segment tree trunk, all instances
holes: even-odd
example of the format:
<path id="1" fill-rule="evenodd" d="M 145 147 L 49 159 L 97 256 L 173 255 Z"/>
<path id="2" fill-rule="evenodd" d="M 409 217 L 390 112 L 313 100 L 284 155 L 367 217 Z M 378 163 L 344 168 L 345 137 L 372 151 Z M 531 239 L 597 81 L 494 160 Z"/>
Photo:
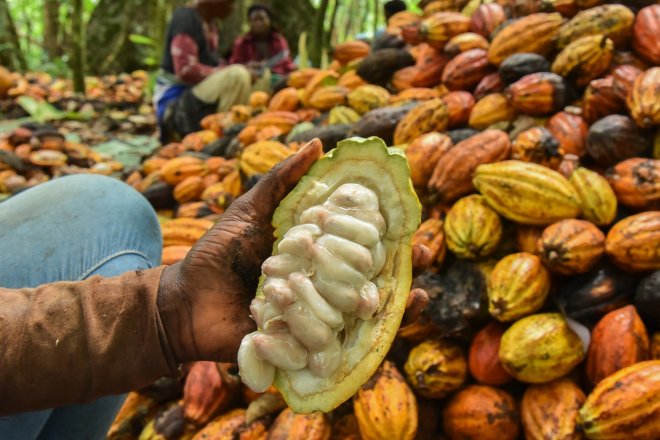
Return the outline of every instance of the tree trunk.
<path id="1" fill-rule="evenodd" d="M 233 14 L 222 21 L 220 25 L 219 46 L 219 51 L 222 56 L 228 59 L 235 39 L 245 32 L 245 26 L 247 22 L 246 16 L 248 7 L 248 0 L 237 0 L 235 3 L 235 8 Z"/>
<path id="2" fill-rule="evenodd" d="M 337 21 L 337 17 L 338 13 L 340 0 L 334 0 L 333 7 L 330 18 L 329 25 L 325 40 L 326 47 L 330 47 L 335 45 L 336 41 L 336 32 L 335 25 Z"/>
<path id="3" fill-rule="evenodd" d="M 275 15 L 274 24 L 283 34 L 289 43 L 293 55 L 297 54 L 298 50 L 298 41 L 300 36 L 304 31 L 311 35 L 315 24 L 314 17 L 316 17 L 316 9 L 312 4 L 310 0 L 263 0 L 258 2 L 271 7 Z"/>
<path id="4" fill-rule="evenodd" d="M 87 26 L 88 30 L 86 41 L 87 47 L 94 48 L 89 54 L 87 62 L 92 72 L 98 74 L 105 73 L 116 60 L 124 49 L 133 23 L 135 13 L 139 10 L 131 0 L 100 0 L 93 12 Z"/>
<path id="5" fill-rule="evenodd" d="M 373 31 L 374 37 L 375 37 L 379 27 L 380 19 L 380 4 L 379 0 L 373 0 Z"/>
<path id="6" fill-rule="evenodd" d="M 71 66 L 73 74 L 74 91 L 81 93 L 85 93 L 85 39 L 83 21 L 83 0 L 72 0 L 73 5 L 71 19 L 71 27 L 73 36 L 72 40 L 73 44 L 71 60 Z"/>
<path id="7" fill-rule="evenodd" d="M 59 42 L 59 16 L 60 0 L 45 0 L 44 5 L 44 22 L 43 47 L 49 58 L 52 60 L 61 55 L 61 48 Z"/>
<path id="8" fill-rule="evenodd" d="M 0 0 L 0 63 L 13 70 L 27 71 L 27 66 L 26 60 L 22 50 L 13 20 L 6 0 Z"/>
<path id="9" fill-rule="evenodd" d="M 325 27 L 325 19 L 329 3 L 329 0 L 322 0 L 316 13 L 315 24 L 312 36 L 310 58 L 314 66 L 320 66 L 323 52 L 325 51 L 325 37 L 324 33 Z"/>

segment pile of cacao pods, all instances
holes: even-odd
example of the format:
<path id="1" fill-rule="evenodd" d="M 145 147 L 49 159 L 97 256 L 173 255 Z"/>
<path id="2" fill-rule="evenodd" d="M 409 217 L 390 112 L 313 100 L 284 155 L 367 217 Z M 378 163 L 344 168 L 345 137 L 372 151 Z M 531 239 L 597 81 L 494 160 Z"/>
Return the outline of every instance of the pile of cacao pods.
<path id="1" fill-rule="evenodd" d="M 69 111 L 74 111 L 90 107 L 99 110 L 107 107 L 124 108 L 135 108 L 144 103 L 146 96 L 145 92 L 149 82 L 149 74 L 142 70 L 116 75 L 108 75 L 100 77 L 89 76 L 85 79 L 86 87 L 85 96 L 80 96 L 74 92 L 73 85 L 70 79 L 55 78 L 49 74 L 41 72 L 30 72 L 23 74 L 11 72 L 0 65 L 0 109 L 3 113 L 11 115 L 15 114 L 20 115 L 20 108 L 17 100 L 22 96 L 26 96 L 38 101 L 45 101 L 62 110 Z"/>
<path id="2" fill-rule="evenodd" d="M 660 66 L 660 5 L 637 0 L 605 5 L 598 0 L 512 0 L 480 1 L 443 0 L 427 2 L 423 16 L 404 11 L 391 18 L 387 32 L 394 37 L 382 48 L 354 40 L 336 47 L 329 68 L 296 70 L 290 77 L 287 87 L 271 95 L 255 91 L 248 104 L 203 119 L 200 131 L 163 147 L 136 170 L 125 170 L 123 178 L 150 199 L 163 218 L 164 264 L 178 262 L 235 199 L 252 187 L 259 177 L 310 139 L 320 137 L 327 151 L 349 136 L 377 136 L 406 151 L 416 191 L 424 207 L 424 221 L 413 239 L 430 247 L 436 264 L 412 283 L 427 290 L 431 301 L 416 324 L 401 329 L 386 362 L 352 399 L 329 414 L 294 415 L 274 389 L 257 396 L 238 382 L 235 365 L 200 362 L 186 366 L 182 380 L 164 380 L 130 395 L 107 436 L 112 439 L 330 438 L 335 439 L 580 439 L 660 439 Z"/>

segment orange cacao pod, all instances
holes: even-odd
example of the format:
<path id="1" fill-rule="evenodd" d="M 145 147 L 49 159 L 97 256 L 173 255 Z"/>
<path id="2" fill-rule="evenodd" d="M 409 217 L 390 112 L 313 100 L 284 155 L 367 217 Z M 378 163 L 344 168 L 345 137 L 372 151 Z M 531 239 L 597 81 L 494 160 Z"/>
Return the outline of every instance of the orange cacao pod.
<path id="1" fill-rule="evenodd" d="M 316 89 L 309 99 L 308 104 L 313 108 L 322 111 L 327 111 L 335 107 L 343 105 L 346 103 L 348 92 L 346 88 L 339 86 L 327 86 Z"/>
<path id="2" fill-rule="evenodd" d="M 482 79 L 486 75 L 492 72 L 492 68 L 488 60 L 486 50 L 477 48 L 469 50 L 460 54 L 448 62 L 442 74 L 442 82 L 451 90 L 472 90 Z"/>
<path id="3" fill-rule="evenodd" d="M 415 66 L 416 70 L 411 82 L 412 87 L 432 87 L 440 83 L 442 73 L 449 60 L 446 56 L 442 55 L 439 51 L 426 43 L 422 43 L 419 47 L 421 48 L 419 56 L 417 58 Z"/>
<path id="4" fill-rule="evenodd" d="M 363 440 L 376 440 L 387 438 L 406 440 L 413 440 L 417 432 L 418 422 L 417 405 L 415 396 L 392 362 L 385 361 L 370 380 L 364 385 L 360 389 L 353 399 L 355 414 L 357 418 L 360 432 Z"/>
<path id="5" fill-rule="evenodd" d="M 275 126 L 281 129 L 284 134 L 289 133 L 293 127 L 300 122 L 300 118 L 296 113 L 284 111 L 267 111 L 249 120 L 248 126 L 255 126 L 260 129 L 270 126 Z"/>
<path id="6" fill-rule="evenodd" d="M 443 412 L 443 422 L 444 430 L 452 439 L 491 440 L 513 440 L 518 437 L 519 427 L 519 416 L 516 402 L 513 397 L 503 390 L 483 385 L 470 385 L 452 397 Z"/>
<path id="7" fill-rule="evenodd" d="M 538 250 L 544 263 L 551 271 L 566 275 L 572 275 L 586 272 L 594 266 L 601 257 L 604 251 L 605 236 L 597 227 L 588 221 L 573 219 L 566 219 L 552 224 L 545 229 L 538 243 Z"/>
<path id="8" fill-rule="evenodd" d="M 501 338 L 505 330 L 505 326 L 495 321 L 493 321 L 478 332 L 473 339 L 470 346 L 468 361 L 469 370 L 472 377 L 478 382 L 482 384 L 495 386 L 502 385 L 512 380 L 511 376 L 503 367 L 499 359 L 499 350 Z"/>
<path id="9" fill-rule="evenodd" d="M 426 187 L 437 161 L 448 151 L 454 146 L 449 137 L 444 134 L 436 132 L 430 132 L 422 135 L 414 139 L 405 150 L 405 154 L 408 160 L 411 171 L 411 179 L 415 187 L 420 188 Z"/>
<path id="10" fill-rule="evenodd" d="M 363 85 L 367 84 L 356 72 L 355 70 L 351 70 L 344 73 L 340 78 L 337 85 L 341 86 L 349 90 L 353 90 Z"/>
<path id="11" fill-rule="evenodd" d="M 290 408 L 286 408 L 278 416 L 275 420 L 268 435 L 268 439 L 275 440 L 294 440 L 303 438 L 313 440 L 328 440 L 331 432 L 331 427 L 326 417 L 323 413 L 317 412 L 309 414 L 296 414 L 292 412 Z"/>
<path id="12" fill-rule="evenodd" d="M 557 169 L 561 160 L 561 156 L 558 140 L 552 135 L 550 131 L 543 127 L 533 127 L 518 134 L 512 143 L 511 150 L 511 157 L 518 160 L 537 163 L 546 166 L 550 168 Z"/>
<path id="13" fill-rule="evenodd" d="M 370 46 L 365 42 L 357 40 L 353 40 L 337 45 L 334 49 L 333 54 L 333 58 L 338 61 L 343 65 L 357 59 L 362 58 L 369 54 L 370 50 Z"/>
<path id="14" fill-rule="evenodd" d="M 540 72 L 525 76 L 511 85 L 508 92 L 511 104 L 516 110 L 530 115 L 539 116 L 554 113 L 563 108 L 566 102 L 566 87 L 562 77 L 553 73 L 547 72 Z"/>
<path id="15" fill-rule="evenodd" d="M 507 25 L 501 30 L 497 34 L 493 39 L 488 51 L 488 59 L 493 65 L 498 65 L 508 57 L 515 53 L 537 53 L 545 56 L 553 47 L 554 40 L 563 21 L 561 15 L 557 13 L 536 13 L 527 16 Z"/>
<path id="16" fill-rule="evenodd" d="M 274 95 L 270 101 L 268 107 L 268 111 L 283 111 L 292 112 L 296 110 L 299 103 L 299 99 L 297 90 L 293 87 L 289 87 L 281 90 Z"/>
<path id="17" fill-rule="evenodd" d="M 612 72 L 614 93 L 619 97 L 622 103 L 625 103 L 626 99 L 632 92 L 634 83 L 638 76 L 644 72 L 635 65 L 625 64 L 616 67 Z"/>
<path id="18" fill-rule="evenodd" d="M 557 113 L 548 120 L 546 127 L 553 137 L 558 140 L 561 154 L 572 154 L 582 158 L 586 153 L 586 138 L 588 131 L 588 126 L 584 119 L 579 115 L 563 111 Z"/>
<path id="19" fill-rule="evenodd" d="M 464 126 L 468 123 L 472 109 L 475 104 L 474 97 L 469 92 L 463 91 L 455 91 L 449 93 L 441 98 L 446 105 L 448 110 L 449 118 L 448 129 L 455 128 Z"/>
<path id="20" fill-rule="evenodd" d="M 413 244 L 423 244 L 431 251 L 431 261 L 443 261 L 446 251 L 446 247 L 443 221 L 441 219 L 429 218 L 423 222 L 413 236 L 412 240 Z"/>
<path id="21" fill-rule="evenodd" d="M 502 6 L 496 3 L 484 3 L 479 5 L 479 6 L 471 16 L 470 27 L 470 31 L 481 35 L 490 39 L 492 32 L 508 19 Z"/>
<path id="22" fill-rule="evenodd" d="M 173 246 L 168 246 L 163 248 L 162 255 L 162 265 L 171 265 L 176 263 L 180 261 L 185 257 L 192 247 L 193 246 L 181 245 L 177 245 Z"/>
<path id="23" fill-rule="evenodd" d="M 194 200 L 198 200 L 205 188 L 204 181 L 202 176 L 191 176 L 178 183 L 174 188 L 173 194 L 175 199 L 178 203 L 186 203 Z"/>
<path id="24" fill-rule="evenodd" d="M 444 45 L 453 37 L 468 31 L 470 24 L 470 18 L 456 12 L 439 12 L 431 15 L 422 21 L 420 27 L 420 33 L 424 41 L 437 49 L 443 49 Z"/>
<path id="25" fill-rule="evenodd" d="M 261 91 L 255 91 L 250 94 L 249 100 L 249 105 L 253 108 L 264 108 L 268 105 L 270 97 L 267 92 Z"/>
<path id="26" fill-rule="evenodd" d="M 236 377 L 231 377 L 226 371 L 224 366 L 215 362 L 199 361 L 194 364 L 188 373 L 184 387 L 184 415 L 187 420 L 199 426 L 207 423 L 216 415 L 227 407 L 235 395 L 238 388 L 238 381 Z"/>
<path id="27" fill-rule="evenodd" d="M 630 271 L 647 271 L 660 269 L 660 211 L 649 211 L 625 218 L 614 225 L 608 233 L 606 241 L 606 251 L 611 260 L 624 269 Z"/>
<path id="28" fill-rule="evenodd" d="M 589 439 L 621 439 L 652 440 L 657 439 L 660 432 L 660 361 L 646 361 L 637 363 L 623 369 L 601 381 L 587 397 L 585 403 L 580 410 L 578 418 L 580 427 Z"/>
<path id="29" fill-rule="evenodd" d="M 582 440 L 583 436 L 577 428 L 578 411 L 585 401 L 585 396 L 581 389 L 570 379 L 562 378 L 548 383 L 530 385 L 525 391 L 521 405 L 521 414 L 525 435 L 528 440 L 560 439 L 565 440 Z"/>
<path id="30" fill-rule="evenodd" d="M 647 331 L 634 306 L 630 305 L 610 312 L 604 316 L 593 329 L 586 361 L 586 371 L 587 377 L 592 384 L 597 384 L 603 379 L 628 366 L 648 359 L 650 347 Z"/>
<path id="31" fill-rule="evenodd" d="M 191 176 L 202 176 L 206 174 L 208 170 L 206 163 L 201 159 L 191 156 L 184 156 L 172 159 L 171 159 L 161 166 L 161 179 L 171 185 L 176 185 Z"/>
<path id="32" fill-rule="evenodd" d="M 299 70 L 292 72 L 289 76 L 287 84 L 291 87 L 298 89 L 304 89 L 311 80 L 320 70 L 316 68 L 307 68 L 305 69 Z"/>
<path id="33" fill-rule="evenodd" d="M 414 101 L 426 101 L 432 99 L 441 97 L 440 93 L 436 89 L 426 88 L 410 88 L 399 92 L 398 94 L 390 96 L 390 104 L 397 104 L 409 102 Z"/>
<path id="34" fill-rule="evenodd" d="M 473 94 L 476 100 L 480 100 L 484 97 L 490 94 L 502 92 L 506 86 L 502 80 L 501 75 L 497 72 L 493 72 L 483 77 L 476 87 Z"/>
<path id="35" fill-rule="evenodd" d="M 518 251 L 533 254 L 538 256 L 539 254 L 537 244 L 542 235 L 544 228 L 542 227 L 519 224 L 516 229 L 516 246 Z"/>
<path id="36" fill-rule="evenodd" d="M 660 125 L 660 99 L 658 99 L 660 87 L 660 67 L 652 67 L 636 78 L 630 94 L 627 98 L 627 103 L 632 117 L 638 125 L 643 128 L 649 128 Z"/>
<path id="37" fill-rule="evenodd" d="M 475 169 L 482 164 L 497 162 L 508 157 L 510 150 L 510 142 L 505 132 L 498 130 L 486 130 L 459 143 L 440 158 L 437 163 L 429 183 L 429 190 L 438 194 L 442 201 L 448 203 L 474 190 L 472 180 Z"/>
<path id="38" fill-rule="evenodd" d="M 660 65 L 660 42 L 658 38 L 660 34 L 660 4 L 653 4 L 639 10 L 635 18 L 633 29 L 632 42 L 635 52 L 654 65 Z"/>
<path id="39" fill-rule="evenodd" d="M 502 122 L 510 122 L 514 120 L 517 113 L 504 94 L 498 93 L 493 93 L 482 98 L 472 107 L 469 119 L 469 125 L 474 128 L 482 130 L 487 128 L 494 124 Z"/>
<path id="40" fill-rule="evenodd" d="M 480 49 L 487 50 L 489 45 L 488 40 L 481 35 L 473 32 L 465 32 L 467 33 L 460 34 L 454 37 L 448 42 L 444 48 L 444 54 L 450 58 L 456 57 L 458 55 L 469 50 L 476 49 Z"/>
<path id="41" fill-rule="evenodd" d="M 655 210 L 660 209 L 660 160 L 654 159 L 632 158 L 621 162 L 607 172 L 606 176 L 616 195 L 618 200 L 625 206 L 634 210 Z"/>

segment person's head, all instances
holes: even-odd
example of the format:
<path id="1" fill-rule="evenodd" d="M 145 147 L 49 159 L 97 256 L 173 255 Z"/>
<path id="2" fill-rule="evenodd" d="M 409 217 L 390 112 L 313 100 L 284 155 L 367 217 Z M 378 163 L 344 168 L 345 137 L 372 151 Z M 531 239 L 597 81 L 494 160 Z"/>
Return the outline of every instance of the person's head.
<path id="1" fill-rule="evenodd" d="M 391 0 L 386 2 L 384 6 L 384 10 L 386 21 L 387 21 L 395 14 L 399 12 L 406 11 L 407 7 L 404 1 L 400 0 Z"/>
<path id="2" fill-rule="evenodd" d="M 195 5 L 200 14 L 207 20 L 214 19 L 222 19 L 227 17 L 232 14 L 235 4 L 235 0 L 196 0 Z"/>
<path id="3" fill-rule="evenodd" d="M 273 17 L 272 10 L 265 5 L 255 4 L 248 9 L 248 20 L 251 33 L 257 36 L 264 36 L 269 34 L 272 30 L 272 21 Z"/>

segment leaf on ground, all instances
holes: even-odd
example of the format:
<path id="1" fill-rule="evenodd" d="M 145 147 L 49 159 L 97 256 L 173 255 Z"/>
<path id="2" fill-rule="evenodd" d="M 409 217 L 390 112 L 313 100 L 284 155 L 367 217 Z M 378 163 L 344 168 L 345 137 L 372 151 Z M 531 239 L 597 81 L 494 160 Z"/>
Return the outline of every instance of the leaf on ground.
<path id="1" fill-rule="evenodd" d="M 160 145 L 157 138 L 147 136 L 126 136 L 124 140 L 114 139 L 102 144 L 97 145 L 94 150 L 100 153 L 109 155 L 112 159 L 120 162 L 124 164 L 126 170 L 137 167 L 141 162 L 143 158 L 151 155 Z"/>

